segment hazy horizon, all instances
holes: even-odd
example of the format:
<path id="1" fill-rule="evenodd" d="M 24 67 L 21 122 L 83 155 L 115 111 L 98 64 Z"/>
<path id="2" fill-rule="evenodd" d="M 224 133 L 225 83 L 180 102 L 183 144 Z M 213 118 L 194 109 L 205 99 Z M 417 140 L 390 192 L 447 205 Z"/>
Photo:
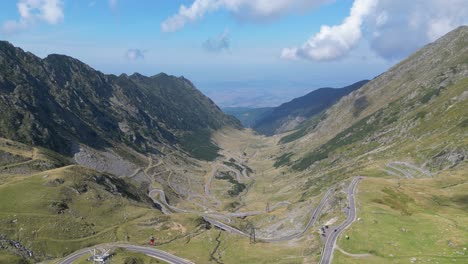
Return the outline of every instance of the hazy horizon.
<path id="1" fill-rule="evenodd" d="M 52 53 L 65 54 L 76 58 L 105 73 L 117 74 L 138 72 L 145 75 L 152 75 L 162 72 L 173 75 L 184 76 L 194 82 L 200 90 L 209 95 L 221 106 L 240 105 L 239 100 L 256 101 L 261 97 L 258 106 L 275 105 L 320 87 L 339 87 L 364 79 L 370 79 L 381 73 L 412 52 L 458 26 L 468 23 L 468 19 L 464 16 L 467 8 L 463 1 L 415 1 L 409 4 L 392 1 L 358 0 L 352 1 L 307 0 L 279 1 L 265 6 L 259 1 L 201 0 L 149 1 L 134 2 L 123 0 L 96 1 L 19 0 L 0 2 L 0 38 L 42 57 Z M 238 87 L 218 85 L 238 82 Z M 403 46 L 400 39 L 405 39 Z M 233 98 L 226 98 L 230 93 Z"/>

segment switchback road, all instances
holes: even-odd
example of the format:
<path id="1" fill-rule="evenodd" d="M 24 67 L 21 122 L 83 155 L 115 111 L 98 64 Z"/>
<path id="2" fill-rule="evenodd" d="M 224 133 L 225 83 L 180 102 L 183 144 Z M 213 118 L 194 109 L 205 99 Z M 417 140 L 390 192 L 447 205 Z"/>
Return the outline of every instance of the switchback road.
<path id="1" fill-rule="evenodd" d="M 304 229 L 300 232 L 292 235 L 276 238 L 265 238 L 257 237 L 257 239 L 266 242 L 278 242 L 285 241 L 301 237 L 305 233 L 314 225 L 316 221 L 319 217 L 324 206 L 328 200 L 332 192 L 333 188 L 330 188 L 325 194 L 319 204 L 312 212 L 308 222 Z M 204 219 L 208 222 L 217 227 L 231 233 L 246 236 L 251 235 L 240 230 L 229 225 L 225 224 L 221 222 L 205 216 Z"/>
<path id="2" fill-rule="evenodd" d="M 323 249 L 321 259 L 319 263 L 322 264 L 331 264 L 336 241 L 339 235 L 356 220 L 355 190 L 358 183 L 363 177 L 355 177 L 352 181 L 349 187 L 347 192 L 348 196 L 349 208 L 347 218 L 343 223 L 339 226 L 328 236 Z"/>

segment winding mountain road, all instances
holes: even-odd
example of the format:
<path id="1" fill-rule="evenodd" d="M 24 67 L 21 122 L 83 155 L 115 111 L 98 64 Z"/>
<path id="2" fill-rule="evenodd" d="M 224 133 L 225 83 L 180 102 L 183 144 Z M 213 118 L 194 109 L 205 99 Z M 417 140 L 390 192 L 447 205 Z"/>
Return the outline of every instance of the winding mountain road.
<path id="1" fill-rule="evenodd" d="M 170 210 L 179 213 L 198 213 L 209 223 L 227 232 L 243 236 L 250 236 L 250 234 L 222 222 L 212 218 L 216 218 L 230 221 L 229 217 L 241 217 L 257 215 L 265 212 L 259 211 L 237 213 L 228 213 L 224 214 L 210 210 L 202 212 L 181 209 L 170 205 L 167 201 L 163 190 L 155 189 L 150 191 L 149 195 L 155 203 L 158 203 L 162 208 L 163 213 L 170 214 Z M 320 264 L 330 264 L 332 260 L 334 250 L 336 246 L 336 241 L 340 234 L 355 221 L 356 217 L 355 190 L 357 185 L 363 177 L 355 177 L 350 184 L 347 191 L 349 206 L 348 205 L 347 219 L 331 233 L 328 235 L 323 248 Z M 316 222 L 322 212 L 323 208 L 334 190 L 333 186 L 325 193 L 317 207 L 312 210 L 309 220 L 307 224 L 302 231 L 295 234 L 277 238 L 265 238 L 257 237 L 258 240 L 270 243 L 285 241 L 299 238 L 305 234 Z M 214 200 L 218 200 L 210 193 L 211 182 L 216 172 L 216 167 L 214 167 L 205 185 L 205 194 Z M 289 204 L 287 202 L 280 202 L 271 208 Z M 154 194 L 160 194 L 160 202 L 153 198 Z M 236 172 L 236 178 L 240 178 L 239 172 Z M 171 263 L 190 263 L 188 262 L 168 262 Z M 144 247 L 132 246 L 132 247 L 148 249 Z M 80 251 L 76 254 L 86 254 Z M 67 264 L 72 262 L 63 262 Z M 222 166 L 226 168 L 228 166 Z"/>
<path id="2" fill-rule="evenodd" d="M 150 191 L 148 195 L 153 201 L 161 206 L 161 211 L 165 214 L 167 215 L 171 213 L 168 209 L 169 209 L 175 212 L 182 213 L 190 213 L 190 211 L 181 209 L 177 208 L 179 207 L 172 206 L 167 202 L 165 194 L 163 190 L 158 189 L 154 189 Z M 160 201 L 157 200 L 153 198 L 156 195 L 154 194 L 159 194 Z"/>
<path id="3" fill-rule="evenodd" d="M 349 187 L 347 192 L 348 196 L 349 208 L 347 218 L 343 223 L 339 226 L 328 236 L 322 251 L 322 255 L 321 259 L 319 263 L 322 264 L 331 264 L 336 243 L 338 236 L 348 227 L 355 221 L 356 217 L 355 191 L 357 185 L 362 178 L 363 177 L 355 177 L 352 181 Z"/>
<path id="4" fill-rule="evenodd" d="M 223 203 L 211 193 L 211 186 L 213 178 L 214 178 L 217 171 L 217 166 L 213 166 L 210 174 L 208 177 L 204 186 L 204 189 L 205 195 L 214 201 L 216 207 L 220 206 Z"/>
<path id="5" fill-rule="evenodd" d="M 192 210 L 181 209 L 172 205 L 167 202 L 166 196 L 163 190 L 158 189 L 154 189 L 149 192 L 148 196 L 153 200 L 153 202 L 158 204 L 161 208 L 162 213 L 167 215 L 171 214 L 171 210 L 176 213 L 186 213 L 208 215 L 215 215 L 219 218 L 228 219 L 229 223 L 230 221 L 229 217 L 235 217 L 240 218 L 244 217 L 257 215 L 265 213 L 265 211 L 253 211 L 233 213 L 222 213 L 215 211 L 213 211 L 208 208 L 203 212 L 196 211 Z M 286 206 L 290 204 L 288 201 L 279 202 L 272 206 L 270 212 L 282 206 Z M 154 196 L 158 194 L 160 200 L 155 199 Z"/>
<path id="6" fill-rule="evenodd" d="M 406 162 L 399 161 L 395 161 L 387 164 L 387 167 L 394 170 L 385 169 L 384 171 L 391 175 L 399 177 L 403 176 L 409 179 L 411 179 L 415 178 L 415 174 L 417 176 L 432 177 L 432 174 L 428 171 Z"/>
<path id="7" fill-rule="evenodd" d="M 301 237 L 303 235 L 313 226 L 319 217 L 324 206 L 328 200 L 332 192 L 333 188 L 330 188 L 325 194 L 319 204 L 311 213 L 311 215 L 307 224 L 301 232 L 294 234 L 282 237 L 276 238 L 265 238 L 257 237 L 257 239 L 262 241 L 271 243 L 285 241 L 290 240 Z M 206 221 L 217 227 L 226 231 L 230 233 L 237 234 L 244 236 L 249 236 L 250 234 L 244 232 L 238 229 L 206 216 L 204 216 L 205 221 Z"/>
<path id="8" fill-rule="evenodd" d="M 156 258 L 172 264 L 192 264 L 194 263 L 171 254 L 164 251 L 149 247 L 147 247 L 125 244 L 107 244 L 101 246 L 108 248 L 122 248 L 131 251 L 145 254 Z M 61 264 L 71 264 L 78 259 L 86 255 L 90 254 L 90 251 L 94 248 L 86 248 L 71 254 L 58 262 L 56 263 Z"/>

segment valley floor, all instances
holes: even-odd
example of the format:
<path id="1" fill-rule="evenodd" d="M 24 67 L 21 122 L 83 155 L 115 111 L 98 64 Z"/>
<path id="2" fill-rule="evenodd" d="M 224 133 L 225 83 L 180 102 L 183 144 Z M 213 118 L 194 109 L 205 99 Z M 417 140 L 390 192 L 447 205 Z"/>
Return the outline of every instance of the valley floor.
<path id="1" fill-rule="evenodd" d="M 86 183 L 87 191 L 80 193 L 80 182 L 95 177 L 94 172 L 78 166 L 32 172 L 32 176 L 22 176 L 16 173 L 5 173 L 0 186 L 0 201 L 21 201 L 0 204 L 1 233 L 30 249 L 43 260 L 62 257 L 80 249 L 103 243 L 124 243 L 148 246 L 149 236 L 154 236 L 156 248 L 196 263 L 319 263 L 322 258 L 324 244 L 330 245 L 334 263 L 462 263 L 468 260 L 467 167 L 465 163 L 452 170 L 447 170 L 436 175 L 428 175 L 411 163 L 398 160 L 373 160 L 365 166 L 356 166 L 328 181 L 323 180 L 324 175 L 338 175 L 337 171 L 295 171 L 277 164 L 278 158 L 285 153 L 283 144 L 277 144 L 280 137 L 262 137 L 248 130 L 227 129 L 215 134 L 213 139 L 222 149 L 218 158 L 212 162 L 198 162 L 170 153 L 149 158 L 148 164 L 140 169 L 150 184 L 150 196 L 162 210 L 151 208 L 137 199 L 130 201 L 121 195 L 114 196 L 93 183 Z M 364 176 L 352 191 L 356 206 L 356 214 L 349 227 L 340 225 L 350 217 L 354 207 L 350 200 L 350 185 L 357 176 Z M 19 253 L 10 246 L 0 252 L 0 261 L 20 261 Z M 56 212 L 57 201 L 67 204 L 63 212 Z M 124 251 L 117 251 L 115 259 L 133 255 Z M 136 254 L 146 264 L 156 260 Z M 337 244 L 327 242 L 336 230 Z M 4 145 L 2 151 L 18 152 L 19 147 L 9 149 Z"/>

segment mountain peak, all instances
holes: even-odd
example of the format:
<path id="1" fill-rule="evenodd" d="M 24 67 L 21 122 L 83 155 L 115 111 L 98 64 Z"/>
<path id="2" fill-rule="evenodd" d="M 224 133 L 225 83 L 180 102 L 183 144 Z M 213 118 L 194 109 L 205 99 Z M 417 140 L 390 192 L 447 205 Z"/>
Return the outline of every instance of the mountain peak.
<path id="1" fill-rule="evenodd" d="M 20 48 L 16 47 L 11 43 L 7 41 L 1 41 L 0 39 L 0 53 L 7 53 L 11 55 L 15 54 L 15 56 L 18 52 L 23 53 L 25 52 Z"/>
<path id="2" fill-rule="evenodd" d="M 453 31 L 453 32 L 457 32 L 466 31 L 468 32 L 468 25 L 463 25 L 458 27 L 454 30 Z"/>
<path id="3" fill-rule="evenodd" d="M 183 137 L 188 134 L 202 133 L 205 137 L 215 130 L 225 126 L 239 126 L 236 122 L 221 112 L 211 101 L 194 87 L 189 87 L 176 77 L 161 73 L 152 78 L 136 73 L 130 76 L 123 74 L 117 78 L 103 74 L 77 59 L 66 55 L 52 54 L 43 59 L 33 59 L 25 53 L 16 52 L 6 60 L 0 60 L 0 69 L 5 69 L 0 80 L 7 84 L 7 89 L 0 89 L 0 95 L 4 100 L 0 102 L 0 109 L 3 113 L 0 123 L 9 125 L 0 126 L 0 137 L 5 137 L 29 144 L 39 145 L 68 155 L 75 144 L 82 144 L 98 148 L 107 147 L 114 144 L 124 144 L 142 153 L 155 152 L 160 144 L 178 144 L 184 149 Z M 16 48 L 7 42 L 1 42 L 0 48 L 8 50 Z M 15 107 L 9 107 L 16 102 L 26 102 Z M 17 122 L 24 115 L 29 119 Z M 9 71 L 18 68 L 22 71 Z"/>
<path id="4" fill-rule="evenodd" d="M 8 41 L 0 40 L 0 47 L 4 47 L 15 48 L 14 45 L 13 45 L 9 42 Z"/>
<path id="5" fill-rule="evenodd" d="M 150 77 L 151 78 L 166 78 L 171 76 L 163 72 L 162 72 L 160 73 L 159 73 Z"/>
<path id="6" fill-rule="evenodd" d="M 59 54 L 50 54 L 43 60 L 46 62 L 50 62 L 54 63 L 61 62 L 66 62 L 76 64 L 80 64 L 85 65 L 89 67 L 88 65 L 81 61 L 77 59 L 67 55 Z"/>

